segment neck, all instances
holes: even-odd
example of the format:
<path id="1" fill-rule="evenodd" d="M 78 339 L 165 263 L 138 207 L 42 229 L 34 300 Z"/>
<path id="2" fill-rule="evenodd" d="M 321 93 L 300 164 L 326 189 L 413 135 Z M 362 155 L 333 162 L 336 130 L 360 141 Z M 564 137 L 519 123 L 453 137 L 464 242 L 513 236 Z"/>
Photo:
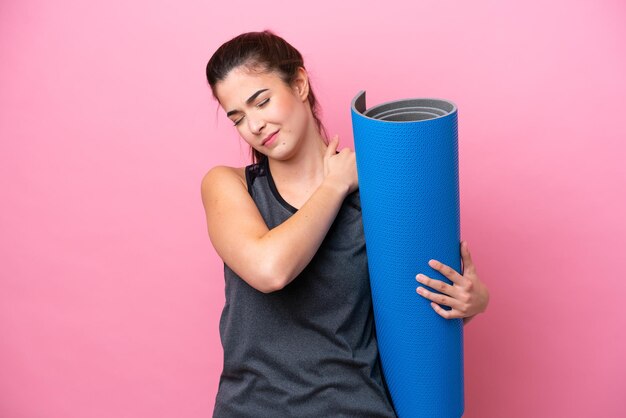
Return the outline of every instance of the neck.
<path id="1" fill-rule="evenodd" d="M 313 129 L 309 129 L 307 135 L 302 141 L 299 146 L 290 157 L 284 160 L 269 159 L 268 163 L 274 179 L 277 183 L 286 184 L 296 187 L 306 189 L 315 189 L 321 184 L 324 178 L 324 155 L 328 146 L 324 142 L 323 138 L 314 125 Z"/>

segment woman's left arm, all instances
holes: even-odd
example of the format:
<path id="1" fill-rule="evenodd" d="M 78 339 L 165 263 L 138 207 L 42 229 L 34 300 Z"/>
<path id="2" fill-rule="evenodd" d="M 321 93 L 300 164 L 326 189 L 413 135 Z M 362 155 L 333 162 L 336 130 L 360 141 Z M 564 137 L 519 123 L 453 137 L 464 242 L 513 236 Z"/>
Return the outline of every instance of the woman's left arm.
<path id="1" fill-rule="evenodd" d="M 440 294 L 427 290 L 421 286 L 416 289 L 417 293 L 431 301 L 431 305 L 438 314 L 447 319 L 458 318 L 463 318 L 464 325 L 479 313 L 484 312 L 489 302 L 489 293 L 487 287 L 480 281 L 470 254 L 467 241 L 462 241 L 461 246 L 461 255 L 463 264 L 463 276 L 452 268 L 441 263 L 436 260 L 430 260 L 428 264 L 453 282 L 452 286 L 440 280 L 432 279 L 422 274 L 416 276 L 417 281 L 442 293 Z M 452 310 L 445 310 L 438 304 L 449 306 Z"/>

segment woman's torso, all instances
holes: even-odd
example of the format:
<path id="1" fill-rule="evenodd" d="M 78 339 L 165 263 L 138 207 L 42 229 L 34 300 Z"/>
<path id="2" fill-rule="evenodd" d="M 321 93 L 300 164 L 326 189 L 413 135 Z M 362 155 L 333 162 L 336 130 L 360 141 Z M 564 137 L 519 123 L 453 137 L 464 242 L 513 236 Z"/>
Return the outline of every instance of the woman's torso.
<path id="1" fill-rule="evenodd" d="M 361 216 L 359 190 L 346 197 L 335 220 L 316 254 L 301 274 L 281 290 L 266 294 L 251 287 L 224 264 L 226 301 L 220 320 L 220 334 L 224 351 L 224 363 L 214 409 L 214 417 L 277 417 L 290 416 L 305 417 L 340 416 L 395 417 L 382 377 L 375 334 L 367 261 Z M 267 225 L 271 230 L 298 211 L 280 196 L 274 183 L 266 159 L 257 164 L 248 165 L 243 171 L 248 189 Z"/>

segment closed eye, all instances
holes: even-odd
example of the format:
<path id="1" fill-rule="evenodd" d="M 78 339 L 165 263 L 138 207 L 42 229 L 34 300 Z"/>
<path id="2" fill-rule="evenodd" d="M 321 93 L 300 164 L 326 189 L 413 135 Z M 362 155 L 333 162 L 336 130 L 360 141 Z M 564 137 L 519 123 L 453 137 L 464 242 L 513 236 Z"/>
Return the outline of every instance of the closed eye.
<path id="1" fill-rule="evenodd" d="M 270 98 L 267 98 L 258 104 L 257 107 L 262 107 L 270 101 Z M 239 119 L 234 123 L 234 126 L 240 125 L 239 124 L 243 119 L 243 117 Z"/>

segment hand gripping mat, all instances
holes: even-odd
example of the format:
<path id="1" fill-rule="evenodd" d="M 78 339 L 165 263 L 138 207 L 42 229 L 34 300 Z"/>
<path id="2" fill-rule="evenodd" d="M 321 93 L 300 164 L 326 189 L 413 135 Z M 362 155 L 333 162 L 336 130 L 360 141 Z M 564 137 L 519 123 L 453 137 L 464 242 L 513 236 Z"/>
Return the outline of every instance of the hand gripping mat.
<path id="1" fill-rule="evenodd" d="M 435 312 L 427 299 L 416 293 L 416 287 L 422 286 L 435 293 L 440 292 L 416 282 L 417 273 L 452 284 L 450 280 L 428 265 L 429 259 L 436 259 L 461 273 L 460 244 L 460 216 L 458 160 L 457 108 L 453 103 L 445 100 L 426 98 L 407 99 L 384 103 L 366 110 L 365 91 L 360 91 L 352 101 L 351 111 L 362 214 L 372 293 L 374 314 L 382 367 L 398 417 L 461 417 L 464 410 L 463 345 L 463 319 L 445 319 Z"/>

